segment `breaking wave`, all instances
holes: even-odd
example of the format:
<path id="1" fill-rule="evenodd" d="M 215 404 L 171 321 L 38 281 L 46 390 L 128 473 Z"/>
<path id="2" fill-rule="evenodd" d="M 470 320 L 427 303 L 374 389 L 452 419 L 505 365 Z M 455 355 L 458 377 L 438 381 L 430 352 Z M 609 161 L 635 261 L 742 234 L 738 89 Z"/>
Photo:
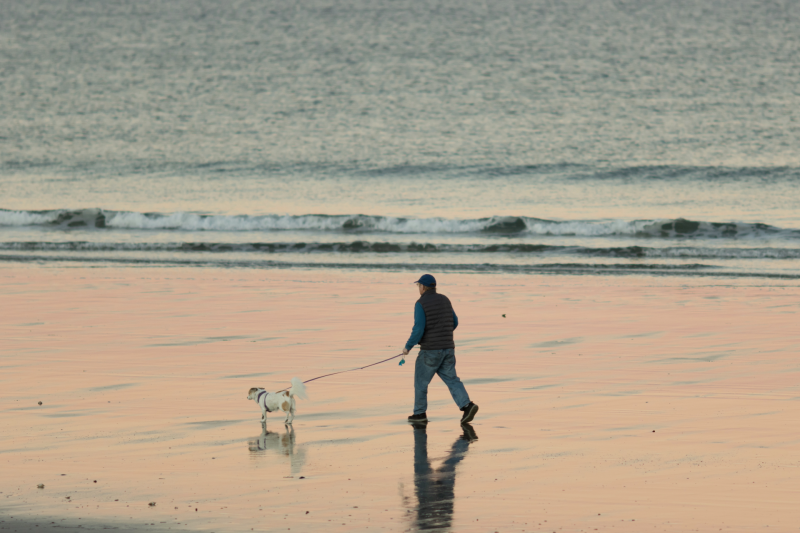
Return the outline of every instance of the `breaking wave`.
<path id="1" fill-rule="evenodd" d="M 410 218 L 361 215 L 331 215 L 321 214 L 299 215 L 212 215 L 184 212 L 162 214 L 96 209 L 75 210 L 61 209 L 45 211 L 22 211 L 0 210 L 0 226 L 46 226 L 64 229 L 112 229 L 182 231 L 253 232 L 288 231 L 313 231 L 355 233 L 432 234 L 469 234 L 578 236 L 586 237 L 618 236 L 677 239 L 698 238 L 717 238 L 721 239 L 770 237 L 800 239 L 800 229 L 785 229 L 761 223 L 692 221 L 681 218 L 644 220 L 584 220 L 556 221 L 523 216 L 511 217 L 500 216 L 470 219 L 422 218 Z"/>

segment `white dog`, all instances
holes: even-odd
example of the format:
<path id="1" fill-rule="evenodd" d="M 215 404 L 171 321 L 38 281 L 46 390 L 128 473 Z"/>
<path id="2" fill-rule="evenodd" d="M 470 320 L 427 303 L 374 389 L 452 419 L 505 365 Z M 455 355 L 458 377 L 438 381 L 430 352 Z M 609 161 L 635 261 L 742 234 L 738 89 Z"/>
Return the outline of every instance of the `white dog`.
<path id="1" fill-rule="evenodd" d="M 307 395 L 305 387 L 299 378 L 295 377 L 291 379 L 292 387 L 286 391 L 274 393 L 269 393 L 263 388 L 255 387 L 250 389 L 248 394 L 247 399 L 255 401 L 261 409 L 262 413 L 261 423 L 266 423 L 266 413 L 281 410 L 286 413 L 285 425 L 292 424 L 295 412 L 295 397 L 302 399 L 307 399 Z"/>

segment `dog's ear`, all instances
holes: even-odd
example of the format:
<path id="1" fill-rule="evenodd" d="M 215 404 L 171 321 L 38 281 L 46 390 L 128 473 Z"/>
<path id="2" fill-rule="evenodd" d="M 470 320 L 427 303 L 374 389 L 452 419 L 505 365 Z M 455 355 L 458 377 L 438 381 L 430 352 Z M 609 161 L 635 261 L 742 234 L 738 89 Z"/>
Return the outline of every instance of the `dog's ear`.
<path id="1" fill-rule="evenodd" d="M 258 391 L 258 388 L 256 387 L 254 387 L 249 390 L 248 395 L 254 394 L 254 393 Z"/>

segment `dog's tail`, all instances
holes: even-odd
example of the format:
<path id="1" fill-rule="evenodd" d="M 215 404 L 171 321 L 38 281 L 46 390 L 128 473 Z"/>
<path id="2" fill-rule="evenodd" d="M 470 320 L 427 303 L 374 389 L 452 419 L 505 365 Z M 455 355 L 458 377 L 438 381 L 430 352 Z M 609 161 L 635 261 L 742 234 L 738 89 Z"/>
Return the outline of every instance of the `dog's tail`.
<path id="1" fill-rule="evenodd" d="M 299 378 L 295 377 L 291 379 L 292 386 L 289 392 L 291 396 L 297 397 L 301 399 L 306 399 L 308 398 L 305 386 Z"/>

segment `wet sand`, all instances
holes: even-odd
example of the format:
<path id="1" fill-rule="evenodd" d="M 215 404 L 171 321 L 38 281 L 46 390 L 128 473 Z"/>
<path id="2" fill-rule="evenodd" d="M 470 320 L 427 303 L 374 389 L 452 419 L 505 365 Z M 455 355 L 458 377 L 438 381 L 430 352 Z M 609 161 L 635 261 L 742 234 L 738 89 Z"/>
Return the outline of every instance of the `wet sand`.
<path id="1" fill-rule="evenodd" d="M 258 407 L 245 397 L 250 386 L 283 389 L 294 375 L 304 379 L 397 355 L 410 331 L 416 291 L 409 273 L 223 270 L 180 268 L 67 268 L 3 265 L 0 269 L 0 428 L 0 530 L 35 531 L 58 527 L 136 531 L 400 531 L 434 529 L 461 531 L 786 531 L 798 529 L 800 382 L 800 287 L 797 283 L 674 278 L 448 275 L 441 278 L 441 291 L 452 298 L 461 323 L 456 333 L 458 370 L 479 410 L 470 433 L 458 424 L 459 413 L 439 379 L 431 384 L 428 428 L 415 430 L 404 420 L 411 411 L 414 349 L 405 367 L 393 362 L 308 383 L 309 401 L 300 401 L 292 431 L 285 428 L 280 414 L 271 414 L 263 432 Z"/>

